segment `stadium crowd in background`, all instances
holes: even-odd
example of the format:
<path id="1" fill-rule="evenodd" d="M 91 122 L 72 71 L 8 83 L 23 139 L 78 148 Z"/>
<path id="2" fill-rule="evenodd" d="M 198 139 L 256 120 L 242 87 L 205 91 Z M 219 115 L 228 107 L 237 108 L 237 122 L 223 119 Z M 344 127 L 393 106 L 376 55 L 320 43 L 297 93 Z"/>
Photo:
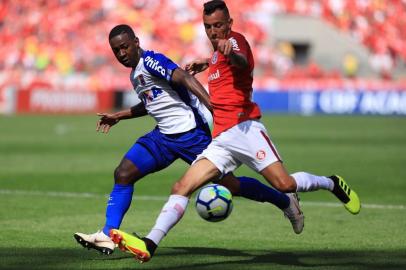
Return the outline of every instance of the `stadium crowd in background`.
<path id="1" fill-rule="evenodd" d="M 143 34 L 142 43 L 163 52 L 176 62 L 181 65 L 196 57 L 207 54 L 210 45 L 201 43 L 204 32 L 199 11 L 201 1 L 196 0 L 158 1 L 136 0 L 84 0 L 68 1 L 64 0 L 18 1 L 5 0 L 0 2 L 0 72 L 0 88 L 11 87 L 23 89 L 33 84 L 46 85 L 53 89 L 86 89 L 94 91 L 120 89 L 128 89 L 128 82 L 105 45 L 107 32 L 113 26 L 119 23 L 127 23 Z M 340 79 L 353 76 L 356 60 L 350 56 L 346 59 L 349 69 L 348 73 L 337 70 L 325 70 L 316 62 L 311 60 L 306 66 L 294 65 L 292 58 L 295 52 L 290 43 L 274 44 L 269 30 L 274 14 L 295 14 L 315 17 L 323 20 L 349 34 L 360 43 L 364 44 L 370 51 L 370 64 L 381 79 L 391 79 L 391 72 L 394 67 L 406 64 L 406 32 L 401 30 L 406 29 L 406 1 L 362 0 L 351 1 L 329 0 L 324 1 L 318 0 L 243 0 L 227 2 L 236 20 L 234 28 L 246 33 L 256 56 L 256 74 L 258 83 L 271 78 L 294 80 L 305 78 L 327 78 Z"/>

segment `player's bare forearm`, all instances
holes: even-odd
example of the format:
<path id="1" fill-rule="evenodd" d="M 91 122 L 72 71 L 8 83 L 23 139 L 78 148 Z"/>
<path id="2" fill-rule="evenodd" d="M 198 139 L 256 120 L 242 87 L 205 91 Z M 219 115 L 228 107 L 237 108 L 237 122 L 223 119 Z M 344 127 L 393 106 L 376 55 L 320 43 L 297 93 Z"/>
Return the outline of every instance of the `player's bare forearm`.
<path id="1" fill-rule="evenodd" d="M 238 53 L 236 53 L 233 51 L 232 50 L 228 56 L 232 65 L 242 69 L 244 69 L 248 67 L 248 62 L 247 58 L 243 55 Z"/>
<path id="2" fill-rule="evenodd" d="M 97 115 L 101 117 L 100 118 L 97 123 L 96 130 L 97 131 L 99 131 L 103 133 L 108 133 L 111 127 L 118 123 L 120 120 L 129 119 L 146 115 L 148 113 L 147 112 L 142 102 L 140 102 L 140 103 L 128 109 L 113 113 L 97 113 Z"/>
<path id="3" fill-rule="evenodd" d="M 197 79 L 189 75 L 186 79 L 186 80 L 190 86 L 188 87 L 199 99 L 210 111 L 212 111 L 212 107 L 210 102 L 210 98 L 207 92 Z"/>
<path id="4" fill-rule="evenodd" d="M 147 112 L 143 103 L 141 102 L 139 103 L 128 109 L 127 109 L 114 113 L 114 118 L 116 118 L 118 120 L 130 119 L 147 115 Z"/>
<path id="5" fill-rule="evenodd" d="M 185 65 L 185 69 L 189 74 L 194 75 L 198 73 L 202 72 L 205 70 L 209 67 L 209 59 L 205 58 L 201 58 L 203 59 L 197 59 Z"/>
<path id="6" fill-rule="evenodd" d="M 212 110 L 211 104 L 210 102 L 210 98 L 206 90 L 205 89 L 198 80 L 184 70 L 180 68 L 178 68 L 173 72 L 172 77 L 172 81 L 177 84 L 182 85 L 184 86 L 196 96 L 211 112 Z"/>

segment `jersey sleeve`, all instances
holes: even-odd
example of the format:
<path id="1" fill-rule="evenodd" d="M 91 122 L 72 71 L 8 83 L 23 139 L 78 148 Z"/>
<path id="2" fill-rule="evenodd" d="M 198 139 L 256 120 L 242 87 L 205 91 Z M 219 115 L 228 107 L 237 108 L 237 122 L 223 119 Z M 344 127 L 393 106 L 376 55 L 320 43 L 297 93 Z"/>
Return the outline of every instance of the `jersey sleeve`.
<path id="1" fill-rule="evenodd" d="M 240 35 L 234 35 L 230 37 L 229 40 L 231 42 L 233 51 L 237 53 L 243 54 L 244 56 L 248 57 L 248 44 L 244 37 Z"/>
<path id="2" fill-rule="evenodd" d="M 236 32 L 231 32 L 231 35 L 229 39 L 232 44 L 232 47 L 234 52 L 242 55 L 245 56 L 248 62 L 249 68 L 251 71 L 251 73 L 254 68 L 254 61 L 252 53 L 250 46 L 248 42 L 243 35 L 240 34 Z"/>
<path id="3" fill-rule="evenodd" d="M 168 81 L 169 83 L 171 80 L 173 71 L 177 68 L 178 68 L 178 65 L 164 55 L 159 53 L 155 53 L 152 51 L 147 51 L 144 56 L 144 65 L 147 71 L 153 75 L 157 77 L 162 78 Z"/>

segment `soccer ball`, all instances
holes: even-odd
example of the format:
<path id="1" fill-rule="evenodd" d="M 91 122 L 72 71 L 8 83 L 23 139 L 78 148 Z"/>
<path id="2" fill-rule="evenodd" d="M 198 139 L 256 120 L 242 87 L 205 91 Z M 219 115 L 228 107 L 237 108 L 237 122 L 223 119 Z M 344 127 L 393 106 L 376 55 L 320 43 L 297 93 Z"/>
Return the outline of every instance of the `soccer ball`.
<path id="1" fill-rule="evenodd" d="M 211 222 L 216 222 L 221 221 L 228 217 L 233 209 L 232 196 L 231 192 L 225 187 L 217 184 L 212 184 L 202 188 L 199 192 L 196 198 L 196 202 L 195 206 L 198 214 L 204 219 Z"/>

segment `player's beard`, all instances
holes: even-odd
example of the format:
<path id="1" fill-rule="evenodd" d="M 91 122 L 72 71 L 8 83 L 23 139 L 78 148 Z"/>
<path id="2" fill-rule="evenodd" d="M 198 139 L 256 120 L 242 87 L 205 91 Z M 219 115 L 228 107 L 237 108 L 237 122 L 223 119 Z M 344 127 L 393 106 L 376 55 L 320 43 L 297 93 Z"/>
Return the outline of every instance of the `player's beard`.
<path id="1" fill-rule="evenodd" d="M 216 42 L 212 42 L 213 50 L 216 51 L 218 46 L 218 43 Z"/>
<path id="2" fill-rule="evenodd" d="M 216 51 L 218 46 L 218 40 L 220 39 L 216 38 L 214 39 L 210 39 L 210 41 L 213 47 L 213 50 Z"/>

